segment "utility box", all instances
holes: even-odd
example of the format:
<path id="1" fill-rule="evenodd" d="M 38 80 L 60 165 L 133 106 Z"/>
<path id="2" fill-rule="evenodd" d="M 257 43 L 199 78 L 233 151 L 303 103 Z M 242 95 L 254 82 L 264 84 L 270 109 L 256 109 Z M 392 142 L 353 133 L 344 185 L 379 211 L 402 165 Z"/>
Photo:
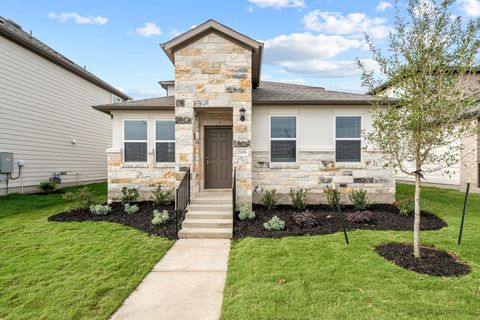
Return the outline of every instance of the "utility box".
<path id="1" fill-rule="evenodd" d="M 0 152 L 0 174 L 9 174 L 13 172 L 13 153 L 7 152 Z"/>

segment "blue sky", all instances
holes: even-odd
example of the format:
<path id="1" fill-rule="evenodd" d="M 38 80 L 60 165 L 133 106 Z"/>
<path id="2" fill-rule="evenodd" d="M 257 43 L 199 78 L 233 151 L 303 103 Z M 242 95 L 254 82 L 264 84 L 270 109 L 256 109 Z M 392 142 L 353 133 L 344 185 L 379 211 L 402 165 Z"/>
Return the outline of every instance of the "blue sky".
<path id="1" fill-rule="evenodd" d="M 374 68 L 370 55 L 363 42 L 362 32 L 370 33 L 379 46 L 384 46 L 393 20 L 392 0 L 338 0 L 334 1 L 322 0 L 176 0 L 172 1 L 80 0 L 75 1 L 45 0 L 28 1 L 24 0 L 0 0 L 1 15 L 17 22 L 27 31 L 32 30 L 33 35 L 80 65 L 86 65 L 88 70 L 136 99 L 165 95 L 157 81 L 173 79 L 173 66 L 158 45 L 211 18 L 216 20 L 252 38 L 265 42 L 265 52 L 262 73 L 262 80 L 281 81 L 322 86 L 332 90 L 366 92 L 361 86 L 359 72 L 353 60 L 358 57 Z M 470 17 L 480 16 L 480 0 L 459 0 L 455 7 L 454 14 Z"/>

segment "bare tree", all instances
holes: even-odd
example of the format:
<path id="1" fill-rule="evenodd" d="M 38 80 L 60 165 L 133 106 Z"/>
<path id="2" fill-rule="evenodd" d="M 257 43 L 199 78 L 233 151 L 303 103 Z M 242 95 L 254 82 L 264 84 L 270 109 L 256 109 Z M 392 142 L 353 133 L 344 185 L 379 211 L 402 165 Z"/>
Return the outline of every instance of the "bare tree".
<path id="1" fill-rule="evenodd" d="M 473 134 L 477 127 L 472 120 L 478 116 L 475 106 L 478 100 L 478 93 L 467 88 L 475 79 L 478 68 L 477 54 L 480 46 L 480 19 L 474 19 L 466 22 L 450 13 L 455 0 L 407 0 L 405 4 L 396 2 L 394 29 L 390 34 L 387 49 L 383 50 L 376 46 L 368 35 L 365 35 L 370 51 L 380 70 L 380 75 L 369 69 L 359 60 L 357 61 L 362 70 L 362 79 L 363 85 L 373 90 L 386 80 L 390 89 L 399 103 L 385 107 L 383 99 L 374 105 L 373 131 L 366 135 L 366 139 L 383 153 L 387 165 L 415 177 L 414 257 L 420 258 L 420 205 L 422 178 L 427 164 L 436 167 L 448 167 L 458 161 L 458 141 L 463 134 Z M 408 169 L 405 163 L 414 163 L 414 170 Z"/>

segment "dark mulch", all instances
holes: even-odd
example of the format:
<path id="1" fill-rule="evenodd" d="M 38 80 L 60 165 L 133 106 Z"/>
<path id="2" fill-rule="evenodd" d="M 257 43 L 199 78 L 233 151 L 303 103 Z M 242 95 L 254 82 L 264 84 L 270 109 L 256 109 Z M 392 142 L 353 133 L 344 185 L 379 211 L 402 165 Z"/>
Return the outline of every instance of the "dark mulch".
<path id="1" fill-rule="evenodd" d="M 256 213 L 256 218 L 252 221 L 240 221 L 236 213 L 234 223 L 234 239 L 249 237 L 276 238 L 290 236 L 324 234 L 330 234 L 342 231 L 342 220 L 338 213 L 331 210 L 328 206 L 324 205 L 309 206 L 307 210 L 314 215 L 317 225 L 313 227 L 301 227 L 293 220 L 293 214 L 299 211 L 290 206 L 282 205 L 270 211 L 259 205 L 254 205 L 253 209 Z M 414 217 L 413 215 L 405 216 L 399 214 L 397 209 L 394 205 L 386 204 L 376 204 L 368 208 L 373 214 L 373 220 L 368 223 L 346 223 L 347 230 L 365 229 L 370 230 L 400 230 L 398 231 L 412 230 Z M 446 227 L 447 223 L 433 214 L 426 212 L 422 212 L 421 217 L 421 230 L 437 230 Z M 285 221 L 285 229 L 280 231 L 269 231 L 264 229 L 263 224 L 272 218 L 275 215 Z M 354 212 L 353 207 L 348 206 L 342 209 L 344 213 Z"/>
<path id="2" fill-rule="evenodd" d="M 413 245 L 409 244 L 393 243 L 386 244 L 382 244 L 376 247 L 375 251 L 380 255 L 389 261 L 401 267 L 418 273 L 436 276 L 454 277 L 466 275 L 470 272 L 469 266 L 465 263 L 461 261 L 452 254 L 440 250 L 433 247 L 421 247 L 420 249 L 421 259 L 416 259 L 413 254 Z"/>
<path id="3" fill-rule="evenodd" d="M 172 239 L 176 238 L 175 230 L 174 205 L 171 205 L 167 207 L 161 207 L 150 201 L 134 203 L 139 206 L 139 211 L 132 214 L 128 214 L 124 212 L 122 204 L 116 202 L 111 204 L 112 210 L 108 215 L 94 215 L 87 209 L 77 209 L 56 214 L 48 218 L 49 221 L 64 222 L 102 221 L 112 222 L 121 224 L 138 229 L 147 233 Z M 166 224 L 154 226 L 151 222 L 153 215 L 153 210 L 161 211 L 165 209 L 169 212 L 170 219 Z"/>

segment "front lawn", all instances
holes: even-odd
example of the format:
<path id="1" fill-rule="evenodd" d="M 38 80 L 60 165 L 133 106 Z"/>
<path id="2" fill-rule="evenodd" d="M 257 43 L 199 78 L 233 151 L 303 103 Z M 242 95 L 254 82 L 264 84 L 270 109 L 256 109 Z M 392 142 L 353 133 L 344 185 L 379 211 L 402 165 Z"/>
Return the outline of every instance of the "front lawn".
<path id="1" fill-rule="evenodd" d="M 11 195 L 0 199 L 0 319 L 107 319 L 119 306 L 170 247 L 173 242 L 164 238 L 153 236 L 132 228 L 109 222 L 76 222 L 68 223 L 48 222 L 47 217 L 77 206 L 75 202 L 64 203 L 61 194 L 46 195 Z M 100 195 L 102 200 L 106 200 L 106 184 L 91 185 Z"/>
<path id="2" fill-rule="evenodd" d="M 441 249 L 452 251 L 461 259 L 470 265 L 472 272 L 466 276 L 455 278 L 437 277 L 419 274 L 401 268 L 388 262 L 373 250 L 381 242 L 412 242 L 412 231 L 381 231 L 359 230 L 349 233 L 351 245 L 345 245 L 342 233 L 313 236 L 287 237 L 278 239 L 246 238 L 232 242 L 227 280 L 224 296 L 222 319 L 416 319 L 480 319 L 480 195 L 476 194 L 470 197 L 462 246 L 456 244 L 463 200 L 463 193 L 451 190 L 424 188 L 425 209 L 436 214 L 448 223 L 448 227 L 434 231 L 421 231 L 422 243 L 434 245 Z M 413 186 L 397 185 L 397 192 L 413 193 Z"/>

